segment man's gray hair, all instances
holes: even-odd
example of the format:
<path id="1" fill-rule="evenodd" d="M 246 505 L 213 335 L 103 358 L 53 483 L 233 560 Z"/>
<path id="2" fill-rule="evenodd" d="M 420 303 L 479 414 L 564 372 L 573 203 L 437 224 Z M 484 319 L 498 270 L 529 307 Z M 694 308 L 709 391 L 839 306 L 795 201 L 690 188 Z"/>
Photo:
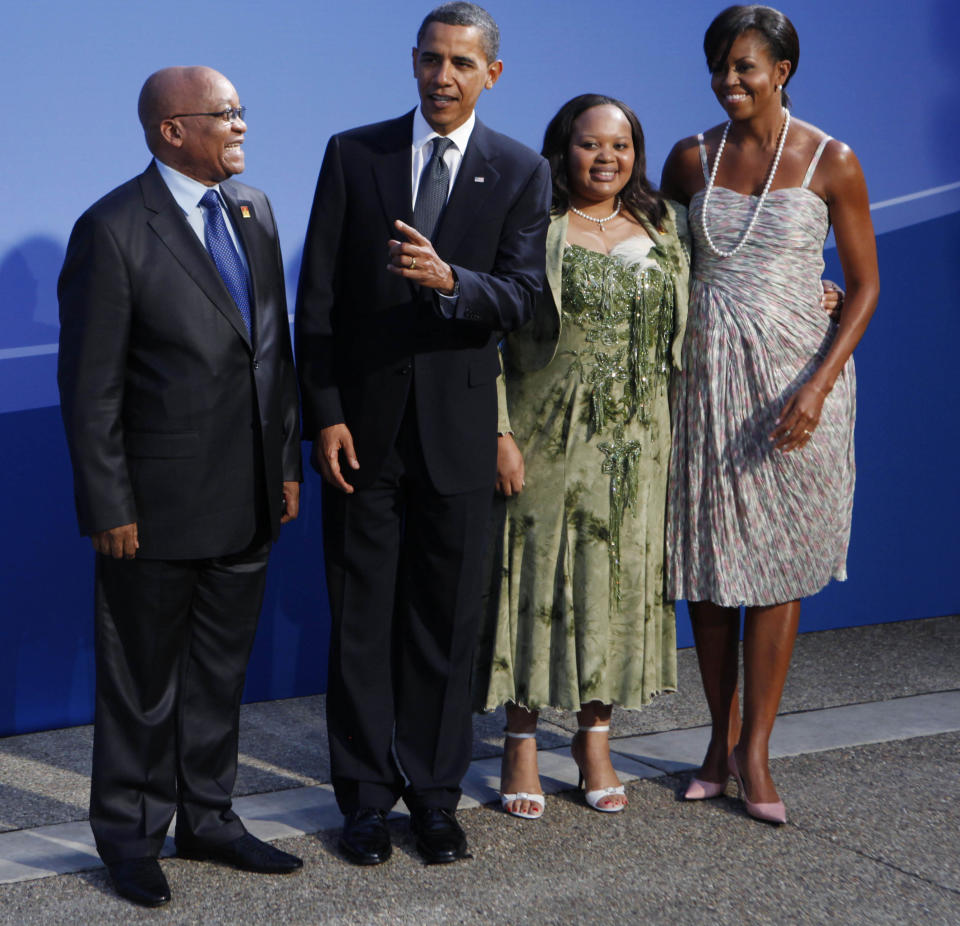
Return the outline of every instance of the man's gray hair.
<path id="1" fill-rule="evenodd" d="M 488 64 L 496 60 L 499 52 L 500 36 L 499 29 L 493 17 L 483 8 L 473 3 L 457 0 L 440 5 L 427 14 L 417 33 L 418 48 L 430 23 L 436 22 L 448 25 L 477 27 L 480 31 L 483 49 Z"/>

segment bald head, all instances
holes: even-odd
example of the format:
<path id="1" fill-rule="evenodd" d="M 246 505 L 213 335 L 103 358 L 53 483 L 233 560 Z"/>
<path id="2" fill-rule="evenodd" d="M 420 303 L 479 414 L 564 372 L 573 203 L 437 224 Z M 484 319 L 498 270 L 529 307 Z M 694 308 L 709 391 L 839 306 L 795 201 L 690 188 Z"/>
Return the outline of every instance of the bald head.
<path id="1" fill-rule="evenodd" d="M 202 66 L 178 66 L 159 70 L 148 77 L 141 90 L 138 103 L 138 113 L 148 147 L 157 159 L 189 176 L 211 185 L 243 170 L 244 164 L 242 146 L 246 125 L 241 119 L 229 123 L 212 115 L 239 106 L 236 90 L 227 78 L 216 70 Z"/>
<path id="2" fill-rule="evenodd" d="M 196 105 L 209 96 L 219 82 L 230 83 L 221 73 L 204 66 L 176 66 L 162 69 L 149 76 L 142 87 L 138 103 L 138 116 L 145 133 L 148 146 L 153 153 L 157 153 L 155 147 L 159 140 L 160 123 L 173 114 L 196 111 Z"/>

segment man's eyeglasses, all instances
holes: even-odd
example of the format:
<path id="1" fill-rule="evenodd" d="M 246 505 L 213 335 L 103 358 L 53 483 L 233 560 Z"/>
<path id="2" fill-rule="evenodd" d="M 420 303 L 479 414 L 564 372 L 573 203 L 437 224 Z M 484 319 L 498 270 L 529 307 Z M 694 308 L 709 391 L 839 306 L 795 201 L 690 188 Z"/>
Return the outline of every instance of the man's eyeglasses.
<path id="1" fill-rule="evenodd" d="M 232 123 L 238 120 L 244 120 L 247 107 L 243 106 L 238 107 L 231 107 L 218 112 L 186 113 L 173 115 L 167 118 L 179 118 L 199 116 L 219 117 L 224 123 Z"/>

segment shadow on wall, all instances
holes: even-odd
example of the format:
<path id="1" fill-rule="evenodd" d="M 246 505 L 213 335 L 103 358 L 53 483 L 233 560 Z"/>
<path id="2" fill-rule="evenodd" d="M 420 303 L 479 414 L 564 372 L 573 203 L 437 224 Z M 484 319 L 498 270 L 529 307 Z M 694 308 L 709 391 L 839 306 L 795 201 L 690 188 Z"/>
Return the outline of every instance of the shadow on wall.
<path id="1" fill-rule="evenodd" d="M 50 346 L 56 344 L 59 330 L 56 284 L 65 251 L 63 246 L 52 238 L 32 237 L 25 240 L 6 253 L 0 262 L 0 385 L 0 413 L 50 406 L 57 403 L 55 350 Z"/>
<path id="2" fill-rule="evenodd" d="M 931 117 L 928 133 L 930 157 L 939 159 L 946 168 L 950 180 L 960 180 L 957 174 L 957 152 L 960 147 L 960 120 L 956 120 L 956 89 L 960 80 L 960 58 L 957 53 L 960 33 L 960 10 L 955 0 L 939 0 L 931 20 L 932 34 L 929 46 L 936 51 L 943 78 L 940 82 L 940 104 L 927 110 Z"/>
<path id="3" fill-rule="evenodd" d="M 52 343 L 57 340 L 59 322 L 56 286 L 65 253 L 65 247 L 54 239 L 43 237 L 31 237 L 11 249 L 0 262 L 0 295 L 3 305 L 3 323 L 0 327 L 0 348 L 19 348 Z"/>

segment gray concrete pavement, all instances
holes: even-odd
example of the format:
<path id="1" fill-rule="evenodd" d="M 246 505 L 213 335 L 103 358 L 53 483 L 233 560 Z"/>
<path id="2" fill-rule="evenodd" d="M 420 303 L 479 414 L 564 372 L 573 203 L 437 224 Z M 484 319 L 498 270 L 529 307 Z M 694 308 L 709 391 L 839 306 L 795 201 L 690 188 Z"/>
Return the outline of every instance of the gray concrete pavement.
<path id="1" fill-rule="evenodd" d="M 519 821 L 482 802 L 495 784 L 503 717 L 477 718 L 474 756 L 462 818 L 475 858 L 452 866 L 428 867 L 419 863 L 402 816 L 391 822 L 397 848 L 390 864 L 358 870 L 335 853 L 337 815 L 324 783 L 329 779 L 320 699 L 299 699 L 244 707 L 238 805 L 271 838 L 305 858 L 305 871 L 286 877 L 246 875 L 213 864 L 163 860 L 175 899 L 162 910 L 143 911 L 115 898 L 101 869 L 0 885 L 0 923 L 414 923 L 665 923 L 960 923 L 960 617 L 806 634 L 799 641 L 774 745 L 773 771 L 791 820 L 779 830 L 749 819 L 733 795 L 697 804 L 678 800 L 703 737 L 705 712 L 691 652 L 680 653 L 682 691 L 637 715 L 617 711 L 614 730 L 620 768 L 648 775 L 629 782 L 630 808 L 620 815 L 591 812 L 571 788 L 568 717 L 550 714 L 538 738 L 549 803 L 543 820 Z M 0 740 L 0 831 L 0 863 L 44 864 L 24 853 L 72 820 L 77 840 L 85 833 L 89 727 Z M 62 859 L 79 850 L 67 838 L 51 844 Z"/>

